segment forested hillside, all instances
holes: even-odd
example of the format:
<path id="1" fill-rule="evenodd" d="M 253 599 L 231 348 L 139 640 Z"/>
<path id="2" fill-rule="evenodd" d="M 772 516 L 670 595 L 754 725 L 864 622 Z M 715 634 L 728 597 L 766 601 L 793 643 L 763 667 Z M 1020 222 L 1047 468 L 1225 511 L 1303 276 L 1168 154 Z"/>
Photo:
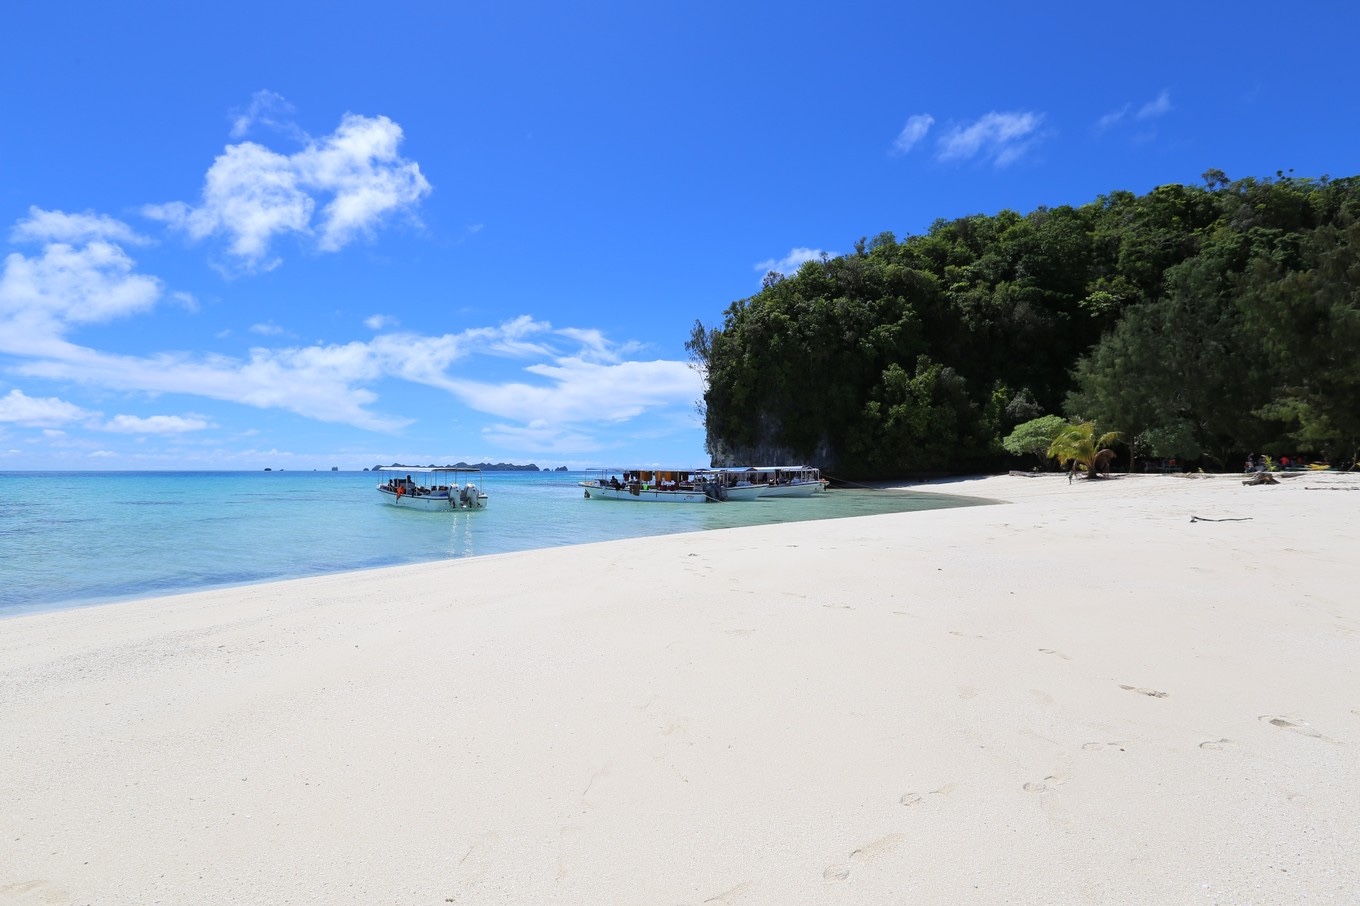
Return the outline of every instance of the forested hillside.
<path id="1" fill-rule="evenodd" d="M 709 451 L 717 463 L 805 461 L 849 478 L 997 467 L 1007 463 L 1000 442 L 1016 425 L 1049 413 L 1090 420 L 1124 439 L 1121 455 L 1168 457 L 1235 469 L 1248 452 L 1305 454 L 1349 461 L 1360 444 L 1360 179 L 1229 179 L 1209 170 L 1203 186 L 1164 185 L 1142 195 L 1114 191 L 1087 204 L 937 221 L 926 234 L 898 240 L 891 232 L 857 242 L 854 254 L 805 263 L 794 275 L 768 274 L 759 293 L 729 305 L 720 328 L 697 323 L 686 347 L 707 380 L 703 402 Z"/>

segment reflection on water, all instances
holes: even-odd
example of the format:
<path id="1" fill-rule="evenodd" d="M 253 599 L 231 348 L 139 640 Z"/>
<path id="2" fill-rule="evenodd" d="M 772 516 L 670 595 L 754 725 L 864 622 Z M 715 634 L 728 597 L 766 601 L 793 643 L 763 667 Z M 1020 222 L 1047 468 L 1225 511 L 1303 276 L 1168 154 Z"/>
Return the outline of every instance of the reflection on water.
<path id="1" fill-rule="evenodd" d="M 143 473 L 0 473 L 0 615 L 89 602 L 390 565 L 684 532 L 971 505 L 978 501 L 898 491 L 838 490 L 810 498 L 703 504 L 667 504 L 585 499 L 576 473 L 487 473 L 484 486 L 491 499 L 487 511 L 423 512 L 384 506 L 375 490 L 376 475 L 361 472 Z"/>

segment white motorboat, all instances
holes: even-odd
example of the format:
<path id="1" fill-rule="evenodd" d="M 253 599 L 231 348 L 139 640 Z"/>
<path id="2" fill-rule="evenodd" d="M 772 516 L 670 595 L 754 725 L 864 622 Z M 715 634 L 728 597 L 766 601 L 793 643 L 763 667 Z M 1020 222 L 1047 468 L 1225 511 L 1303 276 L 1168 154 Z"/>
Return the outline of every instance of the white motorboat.
<path id="1" fill-rule="evenodd" d="M 584 488 L 585 499 L 623 500 L 639 502 L 694 503 L 718 502 L 722 500 L 719 478 L 709 470 L 697 469 L 599 469 L 587 470 L 587 479 L 577 483 Z"/>
<path id="2" fill-rule="evenodd" d="M 405 467 L 382 467 L 377 471 L 390 474 L 388 480 L 376 486 L 384 503 L 402 508 L 433 511 L 468 510 L 486 509 L 488 497 L 482 488 L 482 474 L 480 469 L 461 467 L 427 468 Z"/>
<path id="3" fill-rule="evenodd" d="M 731 467 L 702 470 L 702 474 L 716 478 L 719 488 L 719 498 L 728 501 L 748 501 L 760 499 L 770 487 L 767 480 L 758 478 L 756 471 L 750 468 Z"/>
<path id="4" fill-rule="evenodd" d="M 819 469 L 802 465 L 797 466 L 766 466 L 752 467 L 741 470 L 751 476 L 749 480 L 753 483 L 765 482 L 767 486 L 760 496 L 761 499 L 787 497 L 809 497 L 824 490 L 830 482 L 821 476 Z"/>

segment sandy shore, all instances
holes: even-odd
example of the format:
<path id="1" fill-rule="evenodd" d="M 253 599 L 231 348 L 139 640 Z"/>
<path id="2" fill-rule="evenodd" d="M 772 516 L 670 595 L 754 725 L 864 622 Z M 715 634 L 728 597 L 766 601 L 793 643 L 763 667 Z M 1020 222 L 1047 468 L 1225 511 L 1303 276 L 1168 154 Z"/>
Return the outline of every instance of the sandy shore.
<path id="1" fill-rule="evenodd" d="M 1064 477 L 999 477 L 935 484 L 930 490 L 1008 500 L 1004 505 L 732 530 L 505 555 L 192 594 L 0 621 L 0 903 L 648 904 L 1163 903 L 1360 902 L 1360 476 L 1298 475 L 1275 487 L 1244 487 L 1237 477 L 1127 477 L 1070 487 Z"/>

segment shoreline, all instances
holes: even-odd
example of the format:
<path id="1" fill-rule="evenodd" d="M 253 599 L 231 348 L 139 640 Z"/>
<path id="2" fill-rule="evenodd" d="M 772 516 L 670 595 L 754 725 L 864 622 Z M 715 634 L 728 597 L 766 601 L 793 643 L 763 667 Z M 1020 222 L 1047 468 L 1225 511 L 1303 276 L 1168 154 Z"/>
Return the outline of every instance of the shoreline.
<path id="1" fill-rule="evenodd" d="M 1001 505 L 714 530 L 375 569 L 6 617 L 0 637 L 0 834 L 0 903 L 275 902 L 657 903 L 1102 902 L 1282 902 L 1346 896 L 1359 887 L 1360 809 L 1360 609 L 1353 582 L 1359 496 L 1360 475 L 1301 472 L 1272 487 L 1242 487 L 1239 476 L 1123 476 L 1071 485 L 1057 472 L 1050 478 L 989 477 L 914 484 L 902 489 L 1003 500 Z"/>
<path id="2" fill-rule="evenodd" d="M 14 616 L 362 570 L 639 535 L 673 533 L 723 525 L 864 513 L 919 504 L 858 491 L 826 495 L 815 501 L 785 501 L 754 506 L 669 508 L 665 511 L 632 506 L 582 507 L 576 482 L 542 475 L 510 475 L 495 489 L 494 515 L 443 514 L 449 526 L 431 529 L 427 516 L 393 516 L 394 508 L 373 505 L 367 477 L 357 474 L 303 475 L 300 481 L 252 474 L 210 477 L 215 483 L 150 481 L 141 475 L 125 483 L 95 487 L 83 479 L 62 483 L 61 505 L 28 520 L 21 502 L 43 489 L 30 485 L 3 488 L 9 519 L 0 519 L 0 536 L 7 535 L 7 556 L 0 566 L 0 621 Z M 76 502 L 91 494 L 102 494 L 107 504 L 97 512 L 84 512 Z M 293 498 L 324 497 L 313 517 L 311 505 L 299 507 Z M 913 499 L 931 505 L 929 495 L 909 495 Z M 470 531 L 457 531 L 466 519 Z"/>

